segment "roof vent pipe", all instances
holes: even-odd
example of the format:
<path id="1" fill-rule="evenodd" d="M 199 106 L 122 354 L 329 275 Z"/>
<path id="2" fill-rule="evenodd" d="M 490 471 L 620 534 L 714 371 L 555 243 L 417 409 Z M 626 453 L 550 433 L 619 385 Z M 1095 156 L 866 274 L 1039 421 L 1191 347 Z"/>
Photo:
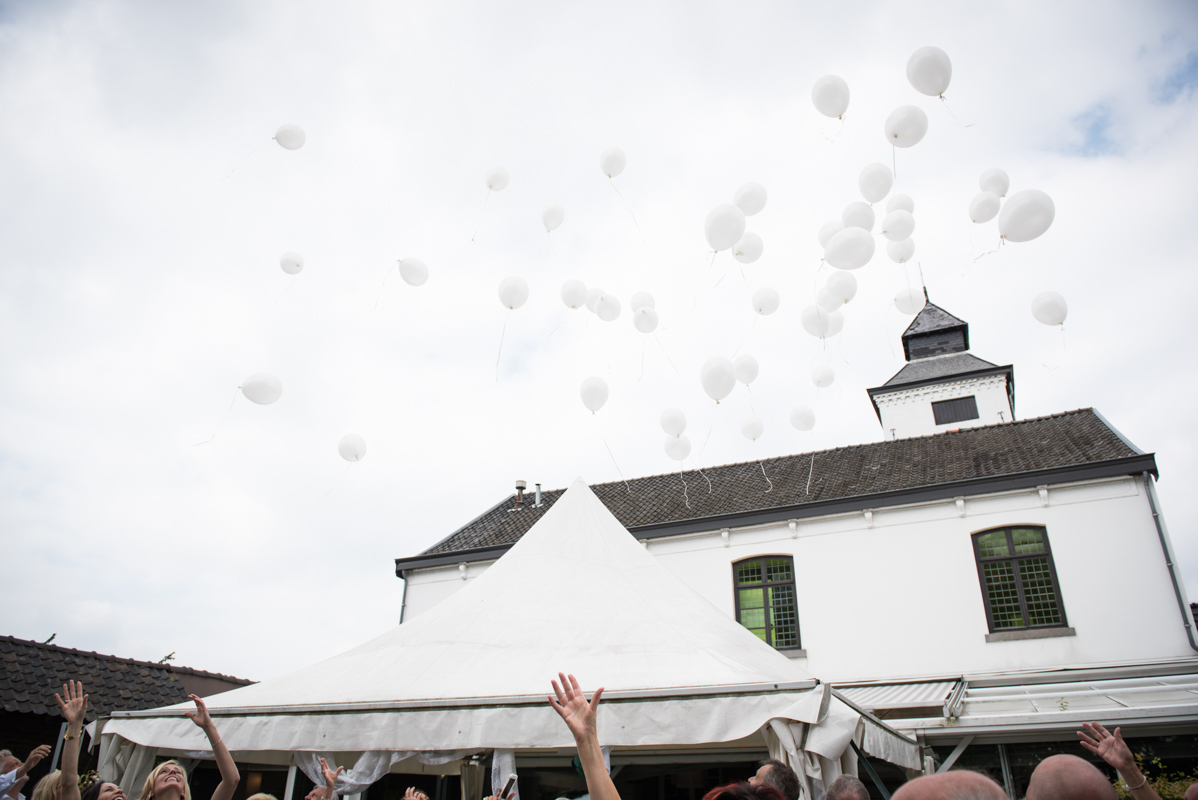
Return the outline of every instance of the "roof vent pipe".
<path id="1" fill-rule="evenodd" d="M 538 508 L 542 506 L 541 484 L 536 482 L 535 487 L 535 502 L 534 507 Z"/>
<path id="2" fill-rule="evenodd" d="M 516 504 L 515 508 L 518 509 L 522 508 L 523 500 L 523 494 L 527 487 L 527 482 L 524 480 L 516 480 L 515 484 L 516 494 Z"/>

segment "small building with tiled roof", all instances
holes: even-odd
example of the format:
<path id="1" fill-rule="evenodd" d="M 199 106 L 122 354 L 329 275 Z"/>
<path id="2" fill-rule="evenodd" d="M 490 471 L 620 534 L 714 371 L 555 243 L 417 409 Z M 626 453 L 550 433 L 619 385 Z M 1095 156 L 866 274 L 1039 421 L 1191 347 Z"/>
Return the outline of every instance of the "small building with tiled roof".
<path id="1" fill-rule="evenodd" d="M 902 336 L 907 364 L 870 394 L 885 433 L 879 442 L 595 485 L 594 493 L 645 548 L 711 603 L 869 712 L 918 738 L 933 764 L 990 770 L 1017 797 L 1024 793 L 1030 768 L 1043 756 L 1062 751 L 1089 757 L 1076 744 L 1081 722 L 1095 720 L 1120 726 L 1135 752 L 1198 751 L 1198 638 L 1157 495 L 1155 457 L 1132 444 L 1093 408 L 1015 421 L 1014 371 L 970 354 L 968 323 L 928 302 Z M 517 491 L 420 553 L 395 559 L 396 574 L 405 582 L 401 621 L 420 614 L 483 573 L 554 505 L 563 490 Z"/>
<path id="2" fill-rule="evenodd" d="M 88 697 L 88 720 L 110 715 L 113 711 L 146 709 L 183 702 L 191 693 L 204 697 L 253 683 L 245 679 L 175 665 L 134 660 L 0 635 L 0 748 L 9 749 L 22 758 L 39 744 L 55 745 L 59 737 L 62 718 L 55 696 L 68 680 L 80 680 Z M 32 772 L 33 782 L 50 770 L 48 759 Z"/>

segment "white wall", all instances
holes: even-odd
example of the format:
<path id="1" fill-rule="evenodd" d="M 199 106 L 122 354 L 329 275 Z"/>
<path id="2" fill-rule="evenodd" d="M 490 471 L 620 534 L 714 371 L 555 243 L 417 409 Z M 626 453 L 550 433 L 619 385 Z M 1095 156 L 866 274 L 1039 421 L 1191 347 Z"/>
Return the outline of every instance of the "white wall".
<path id="1" fill-rule="evenodd" d="M 718 532 L 650 541 L 648 550 L 714 605 L 733 617 L 732 562 L 760 554 L 793 555 L 802 643 L 808 655 L 802 662 L 815 677 L 834 682 L 993 673 L 1068 666 L 1097 666 L 1198 657 L 1189 647 L 1142 484 L 1128 478 L 1049 488 L 1045 507 L 1038 490 L 965 498 L 963 513 L 954 501 L 875 511 L 870 525 L 862 513 L 803 521 L 793 533 L 785 523 L 764 528 L 731 530 L 727 547 Z M 1068 623 L 1077 636 L 987 643 L 988 630 L 971 538 L 979 530 L 1020 523 L 1046 526 Z M 406 618 L 411 618 L 464 585 L 456 567 L 411 574 Z M 470 564 L 468 576 L 478 575 L 486 567 Z"/>
<path id="2" fill-rule="evenodd" d="M 1002 374 L 944 383 L 873 396 L 880 412 L 880 418 L 885 438 L 900 438 L 929 435 L 955 429 L 976 427 L 1013 421 L 1013 415 L 1006 390 L 1006 378 Z M 979 414 L 977 419 L 937 425 L 933 414 L 932 402 L 965 397 L 975 395 Z"/>

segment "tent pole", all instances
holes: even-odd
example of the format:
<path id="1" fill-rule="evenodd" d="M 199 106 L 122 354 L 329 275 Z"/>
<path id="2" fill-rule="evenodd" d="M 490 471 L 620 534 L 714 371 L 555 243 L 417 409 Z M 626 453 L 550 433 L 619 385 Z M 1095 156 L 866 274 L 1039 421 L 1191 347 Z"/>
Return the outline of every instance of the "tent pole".
<path id="1" fill-rule="evenodd" d="M 860 764 L 864 766 L 869 776 L 882 795 L 884 800 L 890 800 L 891 795 L 881 780 L 865 755 L 855 742 L 850 739 L 850 745 L 857 756 Z"/>
<path id="2" fill-rule="evenodd" d="M 288 772 L 287 776 L 284 796 L 283 800 L 292 800 L 296 778 L 297 768 L 295 764 L 293 764 L 288 767 Z"/>

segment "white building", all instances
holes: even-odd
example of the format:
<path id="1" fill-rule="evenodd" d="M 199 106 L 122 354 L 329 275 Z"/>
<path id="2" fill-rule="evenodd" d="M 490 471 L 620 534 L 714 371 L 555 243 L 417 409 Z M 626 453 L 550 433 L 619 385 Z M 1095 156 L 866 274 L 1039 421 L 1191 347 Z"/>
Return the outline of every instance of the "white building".
<path id="1" fill-rule="evenodd" d="M 885 432 L 882 442 L 796 455 L 763 462 L 775 489 L 765 494 L 757 461 L 708 469 L 713 492 L 691 492 L 688 508 L 677 474 L 636 479 L 629 494 L 622 483 L 592 487 L 617 518 L 668 568 L 713 603 L 850 699 L 926 745 L 929 769 L 959 766 L 988 769 L 1017 797 L 1037 761 L 1052 752 L 1075 752 L 1079 723 L 1095 719 L 1122 727 L 1132 746 L 1188 769 L 1198 749 L 1198 641 L 1155 491 L 1156 459 L 1134 446 L 1093 409 L 1016 422 L 1013 371 L 970 355 L 967 323 L 929 303 L 902 336 L 908 364 L 881 387 L 869 390 Z M 396 559 L 396 574 L 405 580 L 403 619 L 419 615 L 487 569 L 561 494 L 537 490 L 536 497 L 517 492 L 418 556 Z M 882 778 L 893 787 L 906 776 L 878 763 Z"/>

